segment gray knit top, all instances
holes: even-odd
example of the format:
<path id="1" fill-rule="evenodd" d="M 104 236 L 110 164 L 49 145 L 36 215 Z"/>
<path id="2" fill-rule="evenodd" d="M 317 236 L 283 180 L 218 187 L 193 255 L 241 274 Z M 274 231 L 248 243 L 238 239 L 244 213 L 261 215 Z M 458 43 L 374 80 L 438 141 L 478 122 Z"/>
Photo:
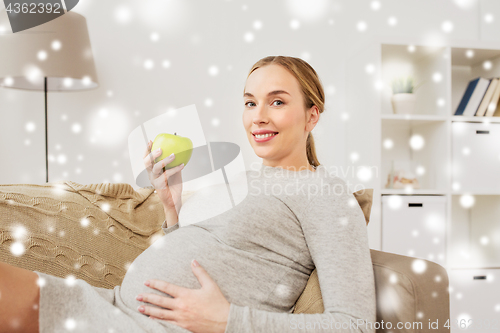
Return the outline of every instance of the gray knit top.
<path id="1" fill-rule="evenodd" d="M 282 333 L 303 328 L 310 332 L 358 332 L 371 333 L 375 331 L 366 322 L 374 324 L 376 311 L 374 278 L 365 219 L 362 211 L 344 179 L 330 174 L 324 166 L 318 166 L 314 172 L 309 170 L 292 171 L 277 167 L 266 166 L 262 164 L 259 170 L 247 171 L 248 194 L 244 200 L 234 207 L 218 215 L 196 223 L 179 227 L 183 220 L 182 210 L 176 225 L 164 229 L 166 236 L 140 255 L 132 265 L 136 267 L 126 275 L 121 288 L 121 296 L 126 303 L 135 308 L 141 303 L 134 299 L 138 293 L 146 291 L 143 281 L 149 278 L 159 278 L 187 288 L 201 288 L 189 265 L 192 259 L 196 259 L 216 282 L 231 305 L 226 332 L 237 333 L 255 332 Z M 324 314 L 292 314 L 293 307 L 304 288 L 311 273 L 316 266 L 325 310 Z M 201 191 L 189 198 L 182 209 L 194 214 L 207 211 L 224 191 L 224 187 L 213 186 L 211 191 Z"/>

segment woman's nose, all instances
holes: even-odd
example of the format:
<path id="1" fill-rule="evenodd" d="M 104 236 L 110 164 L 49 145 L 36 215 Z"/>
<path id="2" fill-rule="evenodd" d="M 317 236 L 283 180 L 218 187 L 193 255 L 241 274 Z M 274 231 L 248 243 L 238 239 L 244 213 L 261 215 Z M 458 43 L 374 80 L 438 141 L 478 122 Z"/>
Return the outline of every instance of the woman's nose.
<path id="1" fill-rule="evenodd" d="M 255 123 L 259 123 L 266 122 L 268 121 L 268 117 L 267 110 L 265 107 L 260 106 L 256 108 L 255 107 L 254 122 Z"/>

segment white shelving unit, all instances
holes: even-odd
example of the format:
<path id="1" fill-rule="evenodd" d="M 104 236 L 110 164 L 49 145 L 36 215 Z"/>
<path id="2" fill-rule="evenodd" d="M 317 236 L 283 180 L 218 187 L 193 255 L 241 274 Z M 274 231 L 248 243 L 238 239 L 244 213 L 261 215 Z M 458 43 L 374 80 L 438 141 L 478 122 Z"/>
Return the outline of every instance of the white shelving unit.
<path id="1" fill-rule="evenodd" d="M 500 293 L 500 279 L 493 278 L 500 275 L 500 117 L 473 117 L 453 116 L 469 81 L 481 76 L 485 78 L 500 77 L 500 44 L 479 42 L 460 43 L 438 46 L 428 46 L 400 37 L 378 37 L 371 43 L 349 56 L 346 84 L 349 116 L 346 152 L 356 152 L 360 158 L 351 167 L 369 167 L 374 170 L 372 178 L 362 184 L 368 188 L 374 188 L 374 200 L 369 232 L 372 248 L 378 243 L 380 250 L 418 257 L 437 262 L 448 270 L 450 281 L 451 319 L 491 320 L 500 316 Z M 396 196 L 420 198 L 439 197 L 445 206 L 445 239 L 433 236 L 434 243 L 445 242 L 445 260 L 438 260 L 438 254 L 424 251 L 410 248 L 433 225 L 427 221 L 418 221 L 420 214 L 408 213 L 388 214 L 386 196 Z M 414 114 L 394 114 L 391 102 L 391 81 L 395 78 L 412 74 L 416 84 L 423 83 L 415 92 L 416 101 Z M 393 161 L 407 161 L 419 180 L 420 189 L 393 189 L 386 186 Z M 421 149 L 411 149 L 409 142 L 413 135 L 420 135 L 425 143 Z M 486 306 L 480 295 L 488 295 L 487 290 L 491 290 L 494 306 Z M 464 127 L 470 137 L 458 138 L 456 131 Z M 397 217 L 409 226 L 402 229 L 398 221 L 384 219 Z M 421 238 L 421 244 L 431 244 L 429 239 Z M 482 293 L 471 292 L 478 284 Z M 399 242 L 389 239 L 392 230 L 396 230 L 392 234 Z M 483 309 L 479 318 L 474 308 Z M 476 272 L 481 272 L 482 278 L 474 278 Z M 354 175 L 353 183 L 361 183 Z M 379 230 L 381 237 L 372 235 Z M 477 127 L 483 130 L 472 133 Z M 472 137 L 477 133 L 487 135 Z M 409 244 L 405 252 L 404 244 Z"/>

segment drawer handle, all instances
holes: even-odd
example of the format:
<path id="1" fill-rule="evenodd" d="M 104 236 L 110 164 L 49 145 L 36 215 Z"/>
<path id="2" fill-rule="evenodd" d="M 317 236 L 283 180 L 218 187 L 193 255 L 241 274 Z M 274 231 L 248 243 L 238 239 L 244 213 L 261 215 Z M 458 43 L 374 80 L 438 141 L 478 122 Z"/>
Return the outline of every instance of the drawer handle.
<path id="1" fill-rule="evenodd" d="M 423 207 L 423 204 L 421 203 L 409 203 L 408 206 L 411 207 Z"/>
<path id="2" fill-rule="evenodd" d="M 476 130 L 476 134 L 489 134 L 489 130 Z"/>
<path id="3" fill-rule="evenodd" d="M 474 276 L 473 279 L 476 280 L 486 280 L 486 276 L 482 275 L 478 276 Z"/>

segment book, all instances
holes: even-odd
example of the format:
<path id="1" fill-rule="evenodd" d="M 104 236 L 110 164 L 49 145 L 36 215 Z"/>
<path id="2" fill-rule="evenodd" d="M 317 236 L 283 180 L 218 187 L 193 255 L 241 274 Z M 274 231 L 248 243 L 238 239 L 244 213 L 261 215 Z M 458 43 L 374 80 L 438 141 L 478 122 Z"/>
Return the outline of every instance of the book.
<path id="1" fill-rule="evenodd" d="M 480 77 L 479 76 L 478 81 L 472 94 L 463 112 L 463 116 L 474 116 L 491 82 L 491 80 Z"/>
<path id="2" fill-rule="evenodd" d="M 463 115 L 463 113 L 469 101 L 476 86 L 479 81 L 479 77 L 478 79 L 471 80 L 468 85 L 457 108 L 455 114 L 456 115 Z"/>
<path id="3" fill-rule="evenodd" d="M 500 102 L 497 106 L 497 107 L 493 115 L 491 116 L 496 117 L 500 117 Z"/>
<path id="4" fill-rule="evenodd" d="M 486 117 L 490 117 L 494 115 L 495 111 L 497 108 L 499 104 L 500 96 L 500 77 L 499 79 L 498 77 L 499 81 L 494 92 L 485 114 Z"/>
<path id="5" fill-rule="evenodd" d="M 488 88 L 476 112 L 475 116 L 484 116 L 491 101 L 494 93 L 498 84 L 499 79 L 497 78 L 492 78 Z"/>

